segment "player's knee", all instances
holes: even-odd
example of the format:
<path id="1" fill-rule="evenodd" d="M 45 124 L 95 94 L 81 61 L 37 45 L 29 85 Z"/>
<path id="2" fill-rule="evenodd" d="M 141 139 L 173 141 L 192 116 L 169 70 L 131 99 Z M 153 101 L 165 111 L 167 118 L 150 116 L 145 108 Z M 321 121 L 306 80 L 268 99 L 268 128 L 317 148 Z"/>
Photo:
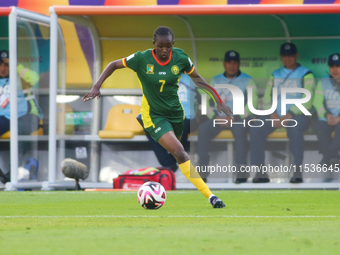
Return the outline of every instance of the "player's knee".
<path id="1" fill-rule="evenodd" d="M 180 164 L 185 162 L 190 159 L 189 158 L 188 154 L 186 152 L 183 147 L 180 147 L 173 150 L 172 154 L 175 158 L 178 163 Z"/>

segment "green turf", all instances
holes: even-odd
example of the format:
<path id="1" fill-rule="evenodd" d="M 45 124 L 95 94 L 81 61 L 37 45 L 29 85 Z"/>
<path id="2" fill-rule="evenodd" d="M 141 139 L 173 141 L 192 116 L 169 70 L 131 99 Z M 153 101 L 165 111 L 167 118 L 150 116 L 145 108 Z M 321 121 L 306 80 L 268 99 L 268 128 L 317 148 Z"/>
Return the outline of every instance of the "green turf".
<path id="1" fill-rule="evenodd" d="M 63 255 L 72 254 L 194 254 L 262 254 L 318 254 L 340 254 L 340 191 L 216 191 L 215 193 L 226 202 L 227 207 L 223 209 L 213 209 L 198 191 L 182 191 L 168 192 L 167 200 L 163 208 L 153 211 L 144 209 L 138 204 L 135 192 L 118 193 L 114 192 L 57 192 L 0 192 L 0 254 L 59 254 Z M 253 217 L 255 216 L 272 216 L 270 217 Z"/>

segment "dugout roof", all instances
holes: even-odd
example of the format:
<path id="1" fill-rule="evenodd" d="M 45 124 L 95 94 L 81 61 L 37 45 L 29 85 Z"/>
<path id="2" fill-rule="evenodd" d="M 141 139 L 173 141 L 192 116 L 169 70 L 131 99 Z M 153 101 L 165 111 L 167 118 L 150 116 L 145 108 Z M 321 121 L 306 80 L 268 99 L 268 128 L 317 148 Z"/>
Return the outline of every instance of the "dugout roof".
<path id="1" fill-rule="evenodd" d="M 67 19 L 79 17 L 85 18 L 91 21 L 90 27 L 97 32 L 98 38 L 93 37 L 100 47 L 100 70 L 101 72 L 110 61 L 124 57 L 136 51 L 152 47 L 152 37 L 154 29 L 161 24 L 171 27 L 175 34 L 175 46 L 183 48 L 194 61 L 200 72 L 203 76 L 209 78 L 222 70 L 220 61 L 227 50 L 233 49 L 240 52 L 243 63 L 243 71 L 256 78 L 268 77 L 274 67 L 279 67 L 278 48 L 284 41 L 292 41 L 297 45 L 300 56 L 300 62 L 311 69 L 316 69 L 316 76 L 325 76 L 326 66 L 314 66 L 318 64 L 324 64 L 324 58 L 334 52 L 338 51 L 340 36 L 340 27 L 336 25 L 340 20 L 340 5 L 323 4 L 321 5 L 233 5 L 217 6 L 207 5 L 131 6 L 54 6 L 52 10 L 58 17 Z M 139 88 L 138 81 L 124 71 L 111 76 L 104 84 L 104 88 Z M 84 75 L 82 81 L 72 78 L 73 74 L 67 74 L 68 87 L 90 87 L 92 83 L 90 76 L 86 76 L 86 72 L 82 71 Z M 275 59 L 271 61 L 256 61 L 262 59 Z M 72 68 L 73 63 L 68 63 L 68 68 Z M 119 81 L 113 86 L 114 79 Z M 78 61 L 77 68 L 81 67 Z"/>

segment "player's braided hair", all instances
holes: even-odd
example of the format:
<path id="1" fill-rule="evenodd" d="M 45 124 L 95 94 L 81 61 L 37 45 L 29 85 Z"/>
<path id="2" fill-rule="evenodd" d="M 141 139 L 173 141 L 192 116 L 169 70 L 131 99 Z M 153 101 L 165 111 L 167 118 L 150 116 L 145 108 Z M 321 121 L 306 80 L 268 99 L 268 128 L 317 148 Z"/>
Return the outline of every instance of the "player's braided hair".
<path id="1" fill-rule="evenodd" d="M 154 41 L 155 41 L 157 36 L 171 36 L 174 41 L 174 34 L 172 30 L 168 27 L 164 26 L 159 26 L 154 32 Z"/>

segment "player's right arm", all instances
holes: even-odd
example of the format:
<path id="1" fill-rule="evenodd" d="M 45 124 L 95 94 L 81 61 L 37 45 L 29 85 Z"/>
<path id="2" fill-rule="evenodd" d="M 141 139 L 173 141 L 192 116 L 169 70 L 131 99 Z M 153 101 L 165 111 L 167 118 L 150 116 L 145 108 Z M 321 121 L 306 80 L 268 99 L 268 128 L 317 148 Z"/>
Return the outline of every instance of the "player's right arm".
<path id="1" fill-rule="evenodd" d="M 88 93 L 81 99 L 85 102 L 89 100 L 91 100 L 97 97 L 98 100 L 101 97 L 100 88 L 103 82 L 117 69 L 125 68 L 126 67 L 123 62 L 124 60 L 125 59 L 121 59 L 112 62 L 108 64 L 104 71 L 103 71 L 98 80 L 94 85 L 89 93 Z"/>
<path id="2" fill-rule="evenodd" d="M 214 88 L 207 84 L 207 82 L 199 75 L 195 69 L 192 69 L 194 70 L 187 74 L 193 79 L 191 80 L 194 82 L 196 86 L 202 89 L 209 94 L 214 101 L 217 109 L 221 115 L 223 111 L 225 113 L 227 117 L 233 118 L 231 109 L 222 101 Z"/>

